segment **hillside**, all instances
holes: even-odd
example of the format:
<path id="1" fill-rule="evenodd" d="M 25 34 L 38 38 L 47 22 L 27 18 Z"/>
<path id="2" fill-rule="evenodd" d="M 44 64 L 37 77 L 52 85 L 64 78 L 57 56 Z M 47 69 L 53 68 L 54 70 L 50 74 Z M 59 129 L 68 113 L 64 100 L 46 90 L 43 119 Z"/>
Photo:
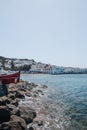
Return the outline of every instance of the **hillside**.
<path id="1" fill-rule="evenodd" d="M 65 67 L 53 65 L 41 63 L 42 62 L 36 62 L 35 60 L 31 59 L 24 59 L 12 58 L 8 58 L 1 56 L 0 57 L 0 65 L 6 70 L 19 70 L 23 72 L 32 73 L 39 73 L 54 74 L 86 74 L 87 72 L 87 68 L 81 69 L 83 68 L 81 68 Z"/>

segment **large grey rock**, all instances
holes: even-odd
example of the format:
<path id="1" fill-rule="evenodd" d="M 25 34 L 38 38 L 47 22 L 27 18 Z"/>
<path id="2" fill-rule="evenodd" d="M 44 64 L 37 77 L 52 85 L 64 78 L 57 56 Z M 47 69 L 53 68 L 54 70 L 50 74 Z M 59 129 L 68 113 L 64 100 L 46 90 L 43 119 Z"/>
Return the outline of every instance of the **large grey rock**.
<path id="1" fill-rule="evenodd" d="M 20 116 L 25 120 L 27 124 L 31 123 L 36 116 L 36 114 L 35 110 L 34 110 L 31 108 L 24 106 L 22 106 L 18 109 L 20 109 Z"/>

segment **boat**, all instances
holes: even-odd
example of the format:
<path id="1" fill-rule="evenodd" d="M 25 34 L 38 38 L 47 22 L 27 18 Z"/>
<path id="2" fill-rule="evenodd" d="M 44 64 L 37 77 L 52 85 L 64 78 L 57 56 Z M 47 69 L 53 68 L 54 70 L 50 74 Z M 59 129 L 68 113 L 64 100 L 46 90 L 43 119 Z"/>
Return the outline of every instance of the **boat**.
<path id="1" fill-rule="evenodd" d="M 9 74 L 1 74 L 0 77 L 0 83 L 2 84 L 6 84 L 15 83 L 19 82 L 20 78 L 20 72 L 21 71 Z"/>

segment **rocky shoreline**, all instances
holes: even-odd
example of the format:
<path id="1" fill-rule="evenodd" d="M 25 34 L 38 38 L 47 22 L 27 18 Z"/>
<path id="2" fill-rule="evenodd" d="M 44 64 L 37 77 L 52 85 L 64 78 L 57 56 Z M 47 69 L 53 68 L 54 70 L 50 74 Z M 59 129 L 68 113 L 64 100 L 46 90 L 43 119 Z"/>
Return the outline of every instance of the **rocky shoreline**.
<path id="1" fill-rule="evenodd" d="M 36 109 L 37 109 L 34 103 L 36 102 L 34 101 L 38 99 L 43 95 L 44 95 L 43 89 L 44 90 L 48 87 L 44 85 L 43 86 L 41 85 L 37 85 L 33 83 L 29 83 L 24 81 L 20 81 L 19 83 L 15 84 L 10 84 L 8 88 L 8 94 L 9 95 L 0 97 L 0 130 L 34 130 L 34 128 L 29 124 L 33 124 L 33 121 L 36 116 L 37 118 L 37 114 Z M 39 121 L 36 121 L 38 125 L 39 126 L 43 125 L 43 124 L 41 120 L 37 120 Z M 29 106 L 30 101 L 31 103 Z"/>
<path id="2" fill-rule="evenodd" d="M 49 99 L 47 94 L 48 90 L 48 87 L 45 85 L 37 85 L 33 83 L 31 83 L 24 81 L 20 81 L 19 83 L 15 84 L 10 84 L 8 88 L 8 94 L 9 95 L 0 97 L 0 130 L 64 130 L 64 129 L 61 118 L 60 119 L 59 107 L 57 110 L 57 108 L 54 104 L 50 98 Z"/>

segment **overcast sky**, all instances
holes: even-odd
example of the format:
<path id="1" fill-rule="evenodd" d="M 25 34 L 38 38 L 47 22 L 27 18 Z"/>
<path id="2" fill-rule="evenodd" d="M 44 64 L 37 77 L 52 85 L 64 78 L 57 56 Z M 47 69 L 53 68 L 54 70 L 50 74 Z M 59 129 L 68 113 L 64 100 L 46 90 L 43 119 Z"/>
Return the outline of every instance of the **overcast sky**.
<path id="1" fill-rule="evenodd" d="M 10 57 L 25 58 L 34 59 L 34 60 L 57 65 L 62 66 L 87 67 L 87 0 L 0 0 L 0 54 L 1 56 Z"/>

